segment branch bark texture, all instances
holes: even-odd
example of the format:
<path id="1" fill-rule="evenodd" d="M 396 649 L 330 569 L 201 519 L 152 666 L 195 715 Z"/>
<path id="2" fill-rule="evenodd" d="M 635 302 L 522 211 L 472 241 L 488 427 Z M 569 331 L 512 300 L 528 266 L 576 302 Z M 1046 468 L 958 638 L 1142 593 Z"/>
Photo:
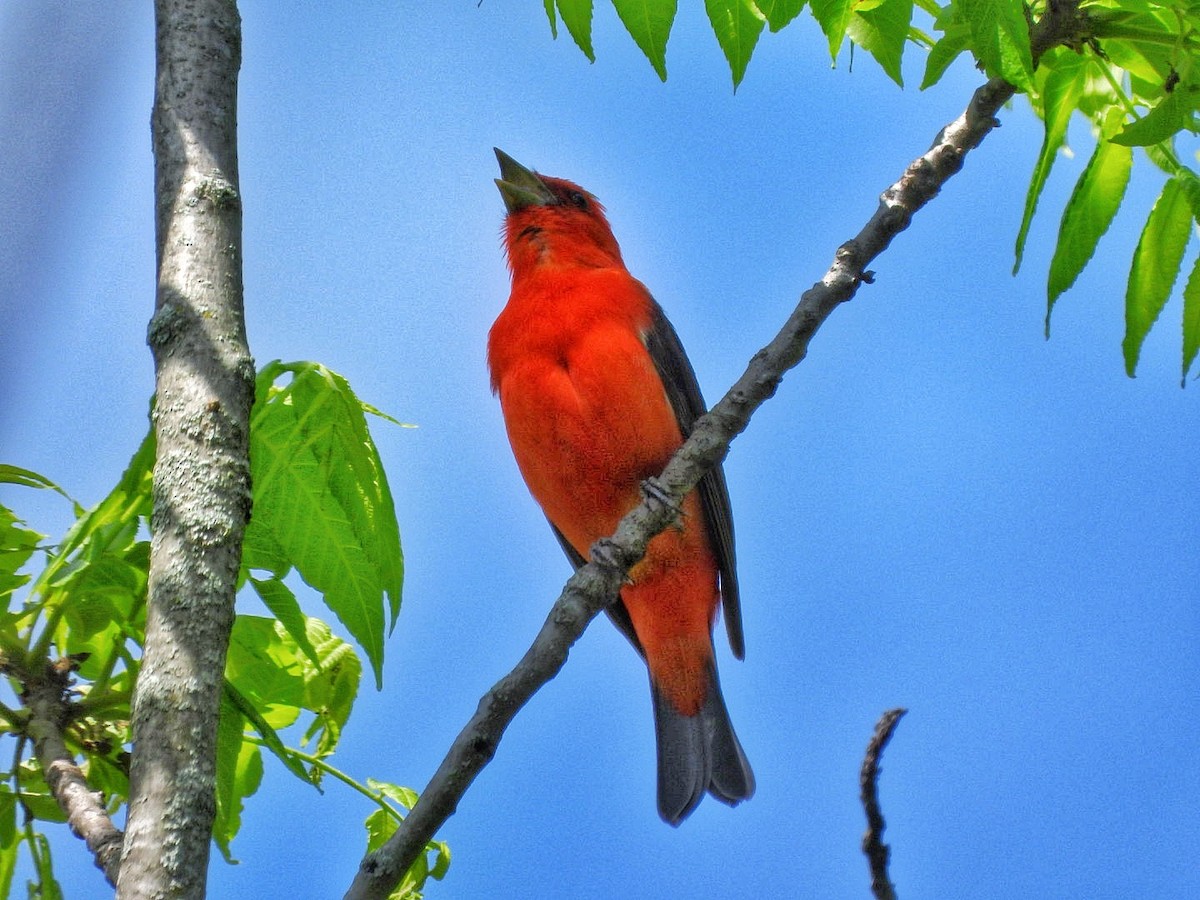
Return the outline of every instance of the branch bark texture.
<path id="1" fill-rule="evenodd" d="M 155 309 L 147 332 L 156 370 L 154 499 L 146 642 L 135 694 L 129 812 L 118 890 L 121 899 L 203 898 L 215 808 L 215 759 L 219 704 L 244 529 L 250 510 L 248 435 L 255 374 L 244 327 L 241 241 L 242 215 L 236 152 L 236 95 L 241 52 L 241 22 L 234 0 L 156 0 L 156 86 L 152 122 L 154 156 L 158 277 Z"/>
<path id="2" fill-rule="evenodd" d="M 1016 92 L 1015 86 L 996 77 L 977 89 L 964 113 L 940 131 L 929 150 L 912 162 L 899 180 L 882 193 L 877 210 L 860 232 L 836 250 L 834 261 L 821 279 L 808 290 L 773 340 L 754 355 L 742 376 L 696 426 L 639 506 L 624 517 L 613 536 L 593 546 L 590 561 L 570 578 L 529 650 L 515 668 L 482 697 L 477 711 L 458 736 L 411 812 L 386 844 L 365 858 L 344 900 L 385 900 L 445 820 L 454 813 L 465 791 L 493 756 L 507 726 L 530 697 L 562 668 L 571 647 L 594 617 L 615 599 L 627 571 L 642 558 L 648 541 L 678 517 L 679 503 L 709 469 L 723 460 L 733 439 L 744 430 L 756 409 L 774 394 L 784 374 L 804 358 L 811 338 L 834 309 L 875 277 L 867 268 L 963 165 L 963 159 L 999 124 L 995 114 Z M 1078 41 L 1078 0 L 1052 0 L 1048 11 L 1033 29 L 1032 43 L 1035 61 L 1052 46 Z"/>
<path id="3" fill-rule="evenodd" d="M 872 893 L 876 900 L 896 900 L 896 892 L 889 876 L 890 849 L 883 841 L 885 822 L 878 798 L 878 778 L 882 753 L 891 739 L 900 720 L 907 713 L 906 709 L 894 709 L 885 712 L 878 721 L 866 751 L 860 773 L 860 795 L 868 825 L 862 844 L 863 851 L 867 858 L 870 872 Z"/>
<path id="4" fill-rule="evenodd" d="M 67 694 L 70 681 L 70 665 L 47 664 L 39 677 L 25 680 L 22 701 L 29 711 L 29 718 L 25 731 L 33 741 L 35 754 L 47 785 L 59 806 L 66 815 L 69 826 L 74 834 L 84 840 L 99 867 L 112 885 L 116 884 L 119 867 L 123 836 L 113 823 L 98 793 L 93 792 L 65 743 L 63 730 L 70 719 L 71 706 Z"/>

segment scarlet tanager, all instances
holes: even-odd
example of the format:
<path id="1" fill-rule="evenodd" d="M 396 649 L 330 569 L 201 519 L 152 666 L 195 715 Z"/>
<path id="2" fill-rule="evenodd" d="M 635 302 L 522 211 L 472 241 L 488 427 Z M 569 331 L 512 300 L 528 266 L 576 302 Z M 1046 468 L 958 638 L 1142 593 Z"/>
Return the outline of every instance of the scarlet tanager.
<path id="1" fill-rule="evenodd" d="M 572 564 L 582 567 L 594 542 L 613 533 L 620 519 L 641 500 L 641 482 L 659 474 L 705 408 L 695 375 L 673 328 L 644 285 L 629 274 L 600 202 L 573 182 L 536 174 L 497 149 L 501 178 L 495 180 L 507 209 L 503 238 L 513 284 L 509 300 L 488 335 L 488 364 L 518 467 Z M 683 499 L 681 523 L 654 537 L 608 614 L 645 660 L 649 669 L 657 743 L 659 814 L 676 826 L 694 810 L 706 791 L 731 806 L 753 795 L 755 779 L 730 722 L 718 680 L 711 632 L 720 603 L 732 651 L 739 660 L 744 653 L 730 505 L 724 474 L 717 466 Z"/>

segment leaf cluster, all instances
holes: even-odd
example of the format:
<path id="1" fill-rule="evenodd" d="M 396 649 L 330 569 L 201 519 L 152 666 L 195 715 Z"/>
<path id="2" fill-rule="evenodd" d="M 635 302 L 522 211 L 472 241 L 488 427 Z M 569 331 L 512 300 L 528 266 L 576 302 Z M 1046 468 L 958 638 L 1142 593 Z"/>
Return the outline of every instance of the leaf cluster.
<path id="1" fill-rule="evenodd" d="M 365 416 L 394 420 L 358 399 L 344 378 L 319 364 L 271 362 L 259 373 L 250 436 L 253 483 L 253 520 L 247 530 L 239 584 L 259 597 L 274 617 L 238 613 L 233 627 L 226 664 L 218 740 L 216 816 L 213 839 L 228 861 L 245 802 L 261 785 L 265 753 L 318 791 L 329 776 L 362 793 L 376 808 L 366 821 L 369 842 L 392 829 L 415 798 L 409 790 L 379 782 L 360 783 L 329 764 L 358 693 L 363 666 L 354 646 L 336 635 L 327 623 L 305 613 L 292 586 L 298 581 L 312 587 L 366 654 L 378 685 L 382 675 L 383 639 L 399 612 L 403 560 L 392 498 Z M 0 705 L 0 728 L 14 743 L 11 767 L 0 775 L 0 896 L 7 896 L 21 846 L 32 856 L 38 897 L 61 896 L 50 864 L 50 845 L 38 825 L 66 819 L 45 781 L 29 729 L 31 713 L 21 702 L 28 685 L 49 667 L 69 673 L 56 722 L 66 745 L 111 816 L 121 807 L 129 792 L 130 702 L 138 674 L 144 635 L 155 441 L 150 431 L 111 494 L 86 511 L 48 478 L 16 466 L 0 465 L 0 482 L 60 493 L 72 506 L 75 522 L 60 542 L 49 544 L 6 507 L 0 505 L 0 667 L 17 702 Z M 449 863 L 448 847 L 435 841 L 405 880 L 403 897 L 417 897 L 427 877 L 441 878 Z"/>
<path id="2" fill-rule="evenodd" d="M 1031 176 L 1016 242 L 1014 272 L 1021 264 L 1030 227 L 1054 162 L 1067 147 L 1069 125 L 1078 118 L 1088 123 L 1096 145 L 1062 213 L 1047 279 L 1046 333 L 1055 302 L 1076 282 L 1122 205 L 1137 147 L 1163 183 L 1153 208 L 1132 213 L 1146 216 L 1126 279 L 1124 361 L 1127 374 L 1134 375 L 1145 338 L 1175 289 L 1200 211 L 1200 186 L 1195 169 L 1183 162 L 1177 144 L 1197 132 L 1196 112 L 1200 105 L 1200 3 L 1192 0 L 954 0 L 808 0 L 808 10 L 826 38 L 834 63 L 847 42 L 866 51 L 897 84 L 903 86 L 902 60 L 905 49 L 912 44 L 927 52 L 921 89 L 935 85 L 957 59 L 966 54 L 990 78 L 1003 79 L 1025 95 L 1044 124 L 1045 137 Z M 797 20 L 806 0 L 706 0 L 705 5 L 718 44 L 727 59 L 735 90 L 742 81 L 763 30 L 776 32 Z M 661 78 L 666 79 L 666 50 L 678 0 L 611 0 L 622 22 Z M 594 61 L 591 33 L 593 0 L 542 0 L 554 36 L 560 19 L 583 53 Z M 1183 290 L 1182 376 L 1185 380 L 1200 349 L 1200 259 L 1194 257 Z"/>

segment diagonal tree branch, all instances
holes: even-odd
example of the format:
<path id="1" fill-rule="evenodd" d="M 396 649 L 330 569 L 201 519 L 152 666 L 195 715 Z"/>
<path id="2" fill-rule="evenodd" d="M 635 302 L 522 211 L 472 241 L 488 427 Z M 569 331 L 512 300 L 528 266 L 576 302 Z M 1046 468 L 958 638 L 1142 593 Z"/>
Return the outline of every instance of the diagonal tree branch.
<path id="1" fill-rule="evenodd" d="M 862 849 L 867 857 L 872 880 L 871 885 L 873 895 L 879 900 L 896 900 L 896 893 L 888 872 L 890 849 L 882 840 L 885 824 L 878 798 L 878 787 L 879 763 L 883 752 L 890 741 L 901 718 L 906 714 L 907 710 L 899 708 L 886 711 L 876 724 L 874 733 L 867 747 L 860 773 L 860 785 L 861 799 L 869 826 L 863 838 Z"/>
<path id="2" fill-rule="evenodd" d="M 30 712 L 24 731 L 32 739 L 35 753 L 46 783 L 59 806 L 67 816 L 68 824 L 74 834 L 84 840 L 110 884 L 116 886 L 123 836 L 113 823 L 98 794 L 93 791 L 65 744 L 63 729 L 71 718 L 71 704 L 67 695 L 70 682 L 69 659 L 56 664 L 47 664 L 39 677 L 25 679 L 21 700 Z"/>
<path id="3" fill-rule="evenodd" d="M 613 536 L 592 546 L 591 561 L 568 580 L 531 647 L 514 669 L 487 692 L 404 822 L 384 845 L 364 858 L 344 900 L 385 900 L 496 752 L 500 739 L 520 708 L 562 668 L 571 647 L 594 617 L 614 600 L 628 570 L 641 559 L 648 541 L 675 520 L 682 499 L 708 470 L 723 460 L 733 439 L 745 429 L 754 411 L 774 393 L 784 374 L 804 358 L 811 338 L 836 307 L 854 296 L 860 285 L 874 280 L 867 267 L 961 168 L 965 157 L 999 124 L 995 114 L 1017 91 L 1012 84 L 995 77 L 976 90 L 965 112 L 941 130 L 929 150 L 911 163 L 900 179 L 881 194 L 878 209 L 859 233 L 837 249 L 831 268 L 807 291 L 774 340 L 754 355 L 744 373 L 709 413 L 698 420 L 690 437 L 675 454 L 642 503 L 623 518 Z M 1048 11 L 1032 30 L 1034 61 L 1054 45 L 1077 45 L 1083 21 L 1078 18 L 1078 0 L 1051 0 Z"/>

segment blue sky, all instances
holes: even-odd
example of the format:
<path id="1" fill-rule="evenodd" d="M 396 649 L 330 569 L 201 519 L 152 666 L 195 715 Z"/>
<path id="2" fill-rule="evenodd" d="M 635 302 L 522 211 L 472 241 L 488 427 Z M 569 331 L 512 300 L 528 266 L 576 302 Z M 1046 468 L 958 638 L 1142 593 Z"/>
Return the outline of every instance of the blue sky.
<path id="1" fill-rule="evenodd" d="M 1044 281 L 1062 204 L 1091 147 L 1082 122 L 1070 132 L 1077 156 L 1058 160 L 1018 278 L 1011 277 L 1012 244 L 1041 131 L 1021 99 L 962 171 L 874 266 L 878 281 L 832 315 L 803 361 L 735 443 L 726 465 L 738 534 L 748 657 L 738 664 L 718 641 L 724 695 L 758 779 L 758 795 L 734 811 L 709 800 L 677 831 L 655 815 L 653 734 L 644 668 L 605 621 L 588 630 L 561 675 L 529 704 L 445 830 L 455 862 L 430 897 L 867 897 L 856 778 L 865 742 L 884 708 L 910 708 L 885 758 L 881 790 L 898 891 L 906 897 L 1190 898 L 1200 894 L 1195 854 L 1200 662 L 1196 388 L 1179 389 L 1179 299 L 1148 338 L 1137 380 L 1125 378 L 1120 355 L 1124 271 L 1158 181 L 1139 170 L 1122 216 L 1043 337 Z M 522 655 L 569 570 L 511 459 L 483 360 L 486 332 L 507 296 L 492 145 L 531 166 L 578 181 L 605 201 L 628 264 L 667 308 L 711 400 L 722 393 L 874 209 L 877 196 L 962 108 L 981 76 L 961 60 L 934 90 L 916 92 L 924 59 L 913 49 L 901 92 L 864 55 L 830 69 L 823 39 L 808 17 L 781 35 L 766 35 L 736 96 L 699 4 L 681 4 L 662 85 L 604 3 L 597 4 L 594 66 L 565 37 L 551 41 L 540 2 L 487 0 L 414 13 L 407 5 L 246 4 L 240 115 L 247 323 L 257 361 L 317 359 L 347 376 L 363 398 L 418 429 L 374 428 L 396 497 L 408 568 L 402 615 L 388 649 L 384 692 L 364 688 L 335 763 L 347 771 L 422 788 L 482 693 Z M 0 7 L 0 384 L 0 460 L 42 471 L 89 504 L 106 494 L 144 434 L 153 367 L 143 339 L 154 290 L 150 140 L 154 36 L 148 3 Z M 233 868 L 213 859 L 210 896 L 337 897 L 348 886 L 362 851 L 365 804 L 333 784 L 321 797 L 274 768 L 248 806 Z M 56 861 L 68 899 L 103 895 L 102 879 L 64 828 L 55 833 Z M 52 497 L 4 489 L 0 497 L 43 532 L 62 533 L 69 512 Z"/>

